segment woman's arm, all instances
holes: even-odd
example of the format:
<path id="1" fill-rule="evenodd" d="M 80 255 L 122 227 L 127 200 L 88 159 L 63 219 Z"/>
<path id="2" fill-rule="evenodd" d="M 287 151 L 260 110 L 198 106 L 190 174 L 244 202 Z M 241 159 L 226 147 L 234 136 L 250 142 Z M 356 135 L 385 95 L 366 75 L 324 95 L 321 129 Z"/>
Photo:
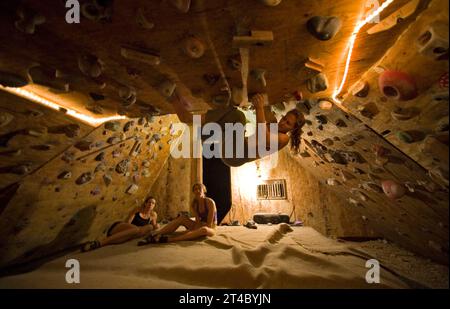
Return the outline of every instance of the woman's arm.
<path id="1" fill-rule="evenodd" d="M 256 114 L 256 126 L 257 124 L 256 133 L 256 140 L 259 141 L 259 136 L 263 133 L 266 137 L 266 145 L 270 145 L 270 139 L 271 137 L 270 130 L 268 130 L 264 107 L 264 102 L 265 100 L 263 95 L 259 94 L 258 94 L 253 97 L 252 101 L 255 108 Z M 261 123 L 263 126 L 260 127 Z M 260 131 L 263 130 L 262 132 Z"/>
<path id="2" fill-rule="evenodd" d="M 196 223 L 200 222 L 201 220 L 196 208 L 195 205 L 194 200 L 191 205 L 191 210 L 193 215 L 194 215 Z"/>
<path id="3" fill-rule="evenodd" d="M 216 213 L 217 211 L 216 206 L 214 200 L 208 198 L 207 200 L 208 214 L 207 223 L 207 227 L 212 228 L 214 228 L 216 221 L 215 223 Z"/>
<path id="4" fill-rule="evenodd" d="M 158 225 L 157 220 L 158 216 L 156 212 L 153 212 L 153 214 L 151 218 L 151 224 L 154 228 L 155 230 L 159 228 L 159 223 Z"/>

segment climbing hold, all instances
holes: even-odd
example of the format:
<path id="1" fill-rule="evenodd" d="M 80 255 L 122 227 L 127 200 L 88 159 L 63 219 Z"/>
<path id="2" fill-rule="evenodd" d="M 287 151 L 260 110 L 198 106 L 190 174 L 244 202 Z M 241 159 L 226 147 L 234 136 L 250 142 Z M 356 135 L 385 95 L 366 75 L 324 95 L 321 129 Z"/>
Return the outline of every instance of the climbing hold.
<path id="1" fill-rule="evenodd" d="M 71 152 L 65 152 L 61 158 L 64 161 L 68 163 L 70 163 L 74 161 L 75 159 L 75 153 Z"/>
<path id="2" fill-rule="evenodd" d="M 67 125 L 60 128 L 61 130 L 67 137 L 72 138 L 78 137 L 81 131 L 81 129 L 79 125 L 77 124 L 69 124 L 71 125 Z M 60 130 L 56 130 L 58 131 Z M 51 133 L 53 133 L 52 131 Z M 58 133 L 60 132 L 56 132 Z"/>
<path id="3" fill-rule="evenodd" d="M 364 189 L 371 192 L 378 193 L 383 193 L 383 189 L 378 185 L 372 182 L 365 182 L 360 185 L 360 186 Z"/>
<path id="4" fill-rule="evenodd" d="M 312 78 L 321 73 L 322 73 L 325 68 L 325 67 L 319 60 L 308 57 L 301 62 L 299 66 L 299 70 L 297 72 L 297 78 L 298 78 L 303 82 L 304 82 Z"/>
<path id="5" fill-rule="evenodd" d="M 106 186 L 108 186 L 112 183 L 112 179 L 113 180 L 111 175 L 107 174 L 106 173 L 103 177 L 103 180 Z"/>
<path id="6" fill-rule="evenodd" d="M 412 76 L 406 73 L 397 71 L 391 71 L 387 70 L 379 76 L 379 88 L 385 96 L 394 99 L 402 101 L 406 101 L 414 99 L 418 96 L 418 89 L 415 81 Z"/>
<path id="7" fill-rule="evenodd" d="M 41 127 L 36 127 L 28 129 L 26 129 L 26 133 L 31 136 L 38 137 L 40 137 L 47 134 L 48 132 L 48 131 L 47 127 L 39 126 Z"/>
<path id="8" fill-rule="evenodd" d="M 108 121 L 110 122 L 106 122 L 104 126 L 105 128 L 106 129 L 115 132 L 120 130 L 121 126 L 120 122 L 114 121 Z"/>
<path id="9" fill-rule="evenodd" d="M 151 173 L 149 169 L 143 169 L 142 174 L 143 177 L 148 178 L 151 176 Z"/>
<path id="10" fill-rule="evenodd" d="M 87 110 L 91 111 L 92 113 L 100 115 L 104 113 L 104 110 L 102 106 L 98 105 L 92 105 L 87 107 Z M 64 110 L 64 113 L 67 113 L 67 110 Z"/>
<path id="11" fill-rule="evenodd" d="M 121 50 L 121 55 L 126 59 L 141 62 L 148 64 L 152 66 L 157 66 L 161 63 L 161 59 L 158 53 L 154 51 L 140 48 L 122 47 Z"/>
<path id="12" fill-rule="evenodd" d="M 91 181 L 93 178 L 93 174 L 90 172 L 82 174 L 76 181 L 77 186 L 78 185 L 82 185 L 87 183 Z"/>
<path id="13" fill-rule="evenodd" d="M 425 138 L 425 134 L 423 132 L 417 131 L 398 131 L 396 134 L 397 138 L 404 143 L 410 144 L 421 141 L 422 140 Z"/>
<path id="14" fill-rule="evenodd" d="M 322 115 L 319 115 L 315 117 L 317 121 L 320 125 L 324 125 L 328 124 L 328 118 L 326 116 Z"/>
<path id="15" fill-rule="evenodd" d="M 72 173 L 69 171 L 66 171 L 62 172 L 62 173 L 58 175 L 58 179 L 61 179 L 66 180 L 71 178 L 72 177 Z"/>
<path id="16" fill-rule="evenodd" d="M 367 118 L 372 119 L 377 115 L 380 113 L 376 104 L 372 102 L 366 104 L 358 106 L 358 110 L 362 116 Z"/>
<path id="17" fill-rule="evenodd" d="M 148 160 L 144 160 L 142 163 L 142 166 L 148 168 L 149 168 L 151 164 L 150 163 Z"/>
<path id="18" fill-rule="evenodd" d="M 103 70 L 103 66 L 99 59 L 95 56 L 90 54 L 83 54 L 78 57 L 78 66 L 80 70 L 83 74 L 92 78 L 97 78 L 101 75 Z"/>
<path id="19" fill-rule="evenodd" d="M 267 6 L 273 6 L 271 7 L 279 5 L 282 1 L 283 0 L 260 0 L 261 2 Z"/>
<path id="20" fill-rule="evenodd" d="M 316 38 L 324 41 L 332 39 L 339 31 L 341 29 L 342 23 L 338 17 L 329 17 L 315 16 L 308 20 L 307 24 L 307 28 L 310 33 Z"/>
<path id="21" fill-rule="evenodd" d="M 449 72 L 445 72 L 439 79 L 439 87 L 443 89 L 448 89 L 449 87 Z M 447 92 L 447 102 L 448 100 L 448 90 Z"/>
<path id="22" fill-rule="evenodd" d="M 12 73 L 1 71 L 0 72 L 0 85 L 5 87 L 18 88 L 25 86 L 28 84 L 28 80 L 25 78 L 21 76 Z"/>
<path id="23" fill-rule="evenodd" d="M 28 8 L 27 8 L 22 7 L 17 10 L 17 16 L 19 19 L 15 21 L 15 27 L 20 31 L 27 34 L 34 34 L 37 26 L 44 24 L 46 22 L 46 18 L 43 16 Z"/>
<path id="24" fill-rule="evenodd" d="M 134 128 L 135 123 L 134 121 L 131 121 L 127 122 L 124 126 L 123 131 L 126 132 L 130 131 L 132 128 L 133 126 Z"/>
<path id="25" fill-rule="evenodd" d="M 439 133 L 442 132 L 448 132 L 449 130 L 449 118 L 447 117 L 445 117 L 439 121 L 438 122 L 436 126 L 435 132 Z M 1 128 L 1 124 L 0 126 Z"/>
<path id="26" fill-rule="evenodd" d="M 158 89 L 161 95 L 166 98 L 168 99 L 172 97 L 176 89 L 177 85 L 176 83 L 169 80 L 166 80 L 158 86 Z"/>
<path id="27" fill-rule="evenodd" d="M 389 198 L 394 200 L 399 199 L 405 195 L 406 191 L 404 186 L 394 181 L 390 180 L 386 180 L 382 182 L 382 185 L 383 191 Z"/>
<path id="28" fill-rule="evenodd" d="M 129 87 L 124 85 L 120 87 L 119 88 L 119 96 L 123 101 L 122 100 L 122 105 L 126 107 L 129 107 L 136 103 L 137 99 L 137 96 L 136 91 L 133 87 Z"/>
<path id="29" fill-rule="evenodd" d="M 74 146 L 81 151 L 89 151 L 93 149 L 94 147 L 94 143 L 90 141 L 84 140 L 77 142 Z"/>
<path id="30" fill-rule="evenodd" d="M 97 173 L 106 171 L 107 167 L 105 163 L 101 162 L 103 163 L 99 163 L 96 167 L 94 171 L 94 173 Z"/>
<path id="31" fill-rule="evenodd" d="M 94 188 L 93 190 L 91 190 L 90 194 L 94 196 L 96 196 L 100 194 L 101 193 L 101 189 L 98 187 Z"/>
<path id="32" fill-rule="evenodd" d="M 101 162 L 102 161 L 105 159 L 105 154 L 106 156 L 105 152 L 102 152 L 95 157 L 95 161 Z"/>
<path id="33" fill-rule="evenodd" d="M 266 87 L 267 85 L 266 77 L 265 76 L 266 74 L 266 70 L 262 69 L 253 69 L 250 74 L 255 80 L 260 82 L 263 87 Z"/>
<path id="34" fill-rule="evenodd" d="M 391 116 L 394 120 L 401 121 L 406 121 L 411 119 L 419 115 L 421 113 L 420 112 L 417 108 L 411 107 L 412 108 L 407 108 L 395 107 L 394 111 L 391 112 Z"/>
<path id="35" fill-rule="evenodd" d="M 81 5 L 81 12 L 84 17 L 90 20 L 95 21 L 107 22 L 111 22 L 112 18 L 113 10 L 113 0 L 91 0 Z"/>
<path id="36" fill-rule="evenodd" d="M 122 174 L 128 173 L 127 172 L 130 167 L 130 165 L 131 163 L 129 159 L 126 159 L 117 164 L 116 169 L 115 169 L 117 173 Z"/>
<path id="37" fill-rule="evenodd" d="M 117 158 L 121 156 L 122 154 L 121 150 L 119 149 L 117 149 L 112 152 L 112 156 L 113 158 Z"/>
<path id="38" fill-rule="evenodd" d="M 373 145 L 372 150 L 375 154 L 376 158 L 375 163 L 378 165 L 383 166 L 390 161 L 388 155 L 390 154 L 390 150 L 380 145 L 376 144 L 377 145 Z"/>
<path id="39" fill-rule="evenodd" d="M 0 111 L 0 128 L 1 128 L 8 125 L 14 118 L 14 116 L 6 112 Z"/>
<path id="40" fill-rule="evenodd" d="M 40 65 L 36 65 L 28 69 L 28 73 L 32 80 L 34 84 L 40 85 L 46 87 L 57 90 L 61 92 L 69 92 L 69 84 L 65 80 L 61 78 L 57 78 L 56 70 L 45 68 Z"/>
<path id="41" fill-rule="evenodd" d="M 120 137 L 114 136 L 115 137 L 110 137 L 107 141 L 107 143 L 113 145 L 117 144 L 121 142 L 121 138 Z"/>
<path id="42" fill-rule="evenodd" d="M 325 146 L 329 146 L 329 147 L 334 145 L 334 141 L 332 139 L 328 138 L 326 139 L 322 142 Z"/>
<path id="43" fill-rule="evenodd" d="M 311 93 L 315 93 L 327 90 L 328 88 L 328 80 L 325 74 L 321 73 L 307 81 L 307 88 Z"/>
<path id="44" fill-rule="evenodd" d="M 342 179 L 342 181 L 346 182 L 352 180 L 357 178 L 352 174 L 351 173 L 344 170 L 340 170 L 339 172 Z"/>
<path id="45" fill-rule="evenodd" d="M 41 145 L 37 145 L 30 147 L 33 149 L 39 151 L 47 151 L 51 150 L 54 146 L 55 145 L 47 144 L 43 144 Z"/>
<path id="46" fill-rule="evenodd" d="M 144 11 L 142 8 L 138 8 L 137 10 L 136 17 L 136 21 L 138 24 L 138 25 L 147 30 L 152 30 L 155 26 L 156 25 L 152 22 L 148 21 L 148 20 L 145 15 Z"/>
<path id="47" fill-rule="evenodd" d="M 131 187 L 130 185 L 126 191 L 126 193 L 132 195 L 136 193 L 139 189 L 139 186 L 135 185 L 137 184 L 132 184 Z"/>
<path id="48" fill-rule="evenodd" d="M 354 86 L 352 90 L 352 94 L 357 97 L 364 98 L 368 96 L 370 89 L 370 85 L 365 81 L 360 81 Z"/>
<path id="49" fill-rule="evenodd" d="M 438 60 L 443 60 L 448 59 L 449 43 L 449 38 L 448 25 L 442 22 L 436 21 L 428 26 L 421 34 L 418 38 L 417 43 L 418 48 L 420 53 L 424 55 L 432 58 Z"/>
<path id="50" fill-rule="evenodd" d="M 173 6 L 181 12 L 184 13 L 188 13 L 190 9 L 191 1 L 192 0 L 169 0 L 172 5 Z"/>
<path id="51" fill-rule="evenodd" d="M 331 110 L 333 107 L 334 106 L 332 102 L 328 100 L 321 100 L 320 99 L 319 104 L 320 109 L 325 110 Z"/>
<path id="52" fill-rule="evenodd" d="M 140 141 L 136 141 L 132 148 L 130 152 L 130 156 L 133 157 L 135 157 L 139 155 L 141 151 L 142 143 Z"/>
<path id="53" fill-rule="evenodd" d="M 326 185 L 332 186 L 336 186 L 341 185 L 341 183 L 335 179 L 331 178 L 329 179 L 327 179 L 326 183 L 328 184 Z"/>
<path id="54" fill-rule="evenodd" d="M 92 99 L 93 100 L 97 102 L 98 101 L 102 101 L 106 99 L 106 97 L 102 94 L 100 94 L 92 92 L 90 93 L 89 94 L 89 95 Z"/>
<path id="55" fill-rule="evenodd" d="M 194 59 L 198 59 L 202 57 L 204 54 L 206 49 L 204 44 L 199 38 L 192 36 L 187 37 L 183 42 L 183 50 L 186 55 Z"/>
<path id="56" fill-rule="evenodd" d="M 341 128 L 347 127 L 347 125 L 345 121 L 341 119 L 337 119 L 335 122 L 335 126 Z"/>

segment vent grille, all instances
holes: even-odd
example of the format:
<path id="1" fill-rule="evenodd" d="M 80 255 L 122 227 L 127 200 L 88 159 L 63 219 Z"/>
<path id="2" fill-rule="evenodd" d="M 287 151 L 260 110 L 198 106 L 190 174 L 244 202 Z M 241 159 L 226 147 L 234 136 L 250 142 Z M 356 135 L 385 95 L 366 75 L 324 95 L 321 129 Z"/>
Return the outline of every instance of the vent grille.
<path id="1" fill-rule="evenodd" d="M 264 184 L 259 184 L 257 187 L 257 196 L 258 200 L 286 200 L 287 198 L 286 181 L 284 180 L 269 180 L 262 183 Z"/>

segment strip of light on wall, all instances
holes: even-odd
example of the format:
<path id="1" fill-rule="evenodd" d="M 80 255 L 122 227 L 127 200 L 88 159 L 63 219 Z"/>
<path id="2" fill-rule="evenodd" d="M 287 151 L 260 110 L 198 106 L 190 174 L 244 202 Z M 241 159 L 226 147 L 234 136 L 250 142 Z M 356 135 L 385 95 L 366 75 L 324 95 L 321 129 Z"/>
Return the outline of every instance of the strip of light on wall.
<path id="1" fill-rule="evenodd" d="M 338 97 L 342 91 L 346 83 L 350 66 L 356 39 L 361 29 L 367 24 L 379 15 L 384 10 L 396 0 L 386 0 L 380 7 L 370 14 L 363 20 L 357 23 L 357 25 L 354 30 L 350 38 L 349 42 L 347 46 L 348 52 L 346 59 L 345 67 L 343 75 L 342 80 L 338 88 L 336 88 L 333 94 L 333 100 L 341 105 L 342 101 Z"/>
<path id="2" fill-rule="evenodd" d="M 24 98 L 47 107 L 59 111 L 62 109 L 66 110 L 65 114 L 79 120 L 92 126 L 96 127 L 108 121 L 127 119 L 127 117 L 118 115 L 109 117 L 97 118 L 90 116 L 68 108 L 51 101 L 40 96 L 30 91 L 20 88 L 16 88 L 4 87 L 0 86 L 0 89 L 4 90 L 8 92 Z"/>

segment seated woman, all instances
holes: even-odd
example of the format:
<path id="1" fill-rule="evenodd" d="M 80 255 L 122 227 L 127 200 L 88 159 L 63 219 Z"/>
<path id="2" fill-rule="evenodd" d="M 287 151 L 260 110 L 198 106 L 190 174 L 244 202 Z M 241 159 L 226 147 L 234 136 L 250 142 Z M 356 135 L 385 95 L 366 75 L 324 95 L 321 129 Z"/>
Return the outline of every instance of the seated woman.
<path id="1" fill-rule="evenodd" d="M 154 197 L 149 197 L 142 206 L 132 210 L 125 222 L 120 221 L 113 223 L 107 232 L 107 237 L 101 240 L 90 241 L 83 245 L 81 250 L 85 252 L 97 249 L 109 245 L 125 243 L 130 240 L 142 237 L 144 237 L 153 231 L 159 228 L 157 221 L 157 213 L 153 210 L 156 205 L 156 201 Z"/>
<path id="2" fill-rule="evenodd" d="M 193 240 L 203 237 L 210 237 L 215 235 L 215 228 L 217 224 L 217 212 L 215 202 L 211 199 L 206 197 L 206 187 L 202 184 L 195 184 L 193 187 L 194 199 L 191 205 L 191 210 L 195 217 L 195 221 L 185 216 L 180 216 L 176 219 L 172 221 L 162 228 L 153 232 L 145 239 L 139 242 L 138 245 L 141 246 L 153 243 L 162 243 L 182 241 Z M 166 234 L 173 234 L 180 226 L 183 226 L 188 230 L 180 235 L 169 236 Z"/>
<path id="3" fill-rule="evenodd" d="M 233 156 L 230 158 L 222 154 L 221 160 L 227 165 L 233 167 L 238 167 L 250 162 L 260 159 L 265 156 L 278 152 L 291 143 L 291 149 L 295 152 L 299 152 L 301 142 L 302 128 L 305 124 L 305 117 L 299 110 L 295 109 L 288 112 L 278 123 L 276 133 L 267 121 L 264 109 L 264 104 L 265 100 L 263 95 L 257 93 L 252 100 L 256 113 L 257 127 L 256 134 L 256 138 L 244 137 L 244 153 L 243 157 L 236 156 L 236 144 L 233 137 L 229 144 L 225 139 L 227 145 L 233 145 Z M 246 120 L 245 114 L 232 105 L 225 108 L 208 111 L 206 114 L 202 115 L 201 122 L 202 127 L 209 123 L 218 123 L 224 133 L 226 124 L 235 124 L 239 123 L 245 126 Z M 176 91 L 171 101 L 180 120 L 185 123 L 190 124 L 193 122 L 193 115 L 184 108 L 189 105 L 185 98 Z M 262 156 L 258 153 L 259 147 L 259 135 L 265 135 L 265 151 Z M 267 149 L 267 145 L 271 145 L 271 140 L 277 140 L 277 146 L 272 149 Z M 263 132 L 260 132 L 260 124 L 265 125 Z M 222 146 L 222 151 L 226 148 Z"/>

